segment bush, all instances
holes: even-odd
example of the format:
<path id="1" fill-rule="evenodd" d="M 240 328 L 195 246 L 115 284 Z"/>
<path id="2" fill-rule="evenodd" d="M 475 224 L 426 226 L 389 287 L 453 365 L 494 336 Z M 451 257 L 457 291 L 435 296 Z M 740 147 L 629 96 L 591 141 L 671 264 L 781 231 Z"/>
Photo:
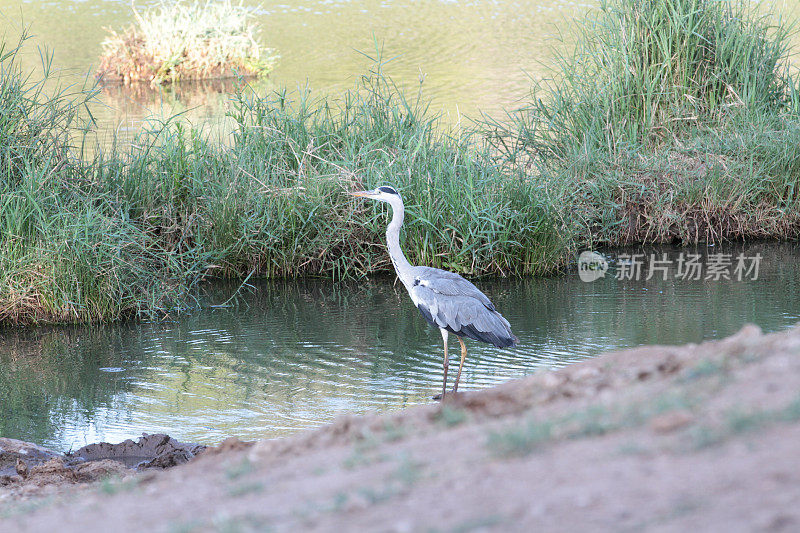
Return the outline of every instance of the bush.
<path id="1" fill-rule="evenodd" d="M 236 5 L 227 0 L 219 2 L 208 0 L 204 3 L 194 0 L 190 3 L 162 0 L 160 4 L 140 13 L 133 8 L 136 23 L 120 34 L 114 32 L 104 41 L 98 76 L 106 79 L 126 82 L 145 81 L 155 85 L 185 79 L 199 79 L 237 76 L 265 75 L 273 69 L 277 56 L 273 50 L 262 48 L 257 41 L 250 11 L 240 4 Z"/>

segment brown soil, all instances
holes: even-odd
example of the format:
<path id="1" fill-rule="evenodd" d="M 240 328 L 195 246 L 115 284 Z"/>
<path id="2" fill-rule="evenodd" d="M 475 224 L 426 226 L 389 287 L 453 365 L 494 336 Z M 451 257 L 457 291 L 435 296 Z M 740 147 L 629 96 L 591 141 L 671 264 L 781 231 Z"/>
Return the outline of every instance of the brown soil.
<path id="1" fill-rule="evenodd" d="M 65 486 L 109 479 L 116 476 L 122 477 L 150 469 L 164 469 L 186 463 L 206 450 L 207 446 L 182 443 L 166 435 L 160 434 L 145 434 L 136 441 L 127 440 L 117 444 L 104 443 L 90 444 L 72 452 L 61 455 L 56 452 L 31 443 L 0 437 L 0 502 L 4 499 L 21 498 L 57 493 Z"/>
<path id="2" fill-rule="evenodd" d="M 331 425 L 284 439 L 245 444 L 232 439 L 179 467 L 129 476 L 117 481 L 68 487 L 47 498 L 11 496 L 0 486 L 0 531 L 38 532 L 175 531 L 692 531 L 800 531 L 800 335 L 800 327 L 766 336 L 750 325 L 734 336 L 721 341 L 678 347 L 654 346 L 618 352 L 486 390 L 448 396 L 446 403 L 421 406 L 390 414 L 342 418 Z"/>

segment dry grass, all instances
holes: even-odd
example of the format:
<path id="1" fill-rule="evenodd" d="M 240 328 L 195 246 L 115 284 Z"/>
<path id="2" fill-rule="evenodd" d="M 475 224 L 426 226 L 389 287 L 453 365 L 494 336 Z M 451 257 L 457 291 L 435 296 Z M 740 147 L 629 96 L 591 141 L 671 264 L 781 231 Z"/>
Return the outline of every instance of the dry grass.
<path id="1" fill-rule="evenodd" d="M 235 5 L 228 0 L 220 2 L 208 1 L 204 3 L 194 0 L 190 3 L 179 1 L 171 2 L 164 0 L 159 4 L 140 13 L 133 7 L 136 23 L 121 33 L 109 29 L 110 35 L 103 43 L 103 52 L 97 76 L 110 80 L 117 80 L 126 83 L 147 82 L 153 85 L 175 82 L 181 79 L 202 79 L 241 76 L 266 75 L 272 68 L 277 58 L 274 50 L 263 48 L 256 39 L 257 31 L 252 22 L 252 13 L 240 3 Z"/>

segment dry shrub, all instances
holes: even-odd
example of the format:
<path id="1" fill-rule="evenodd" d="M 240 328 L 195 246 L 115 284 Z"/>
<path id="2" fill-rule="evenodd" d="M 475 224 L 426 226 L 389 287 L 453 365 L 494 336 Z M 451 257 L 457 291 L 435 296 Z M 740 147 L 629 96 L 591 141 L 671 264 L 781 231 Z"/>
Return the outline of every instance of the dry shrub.
<path id="1" fill-rule="evenodd" d="M 155 85 L 186 79 L 202 79 L 241 76 L 266 75 L 272 68 L 277 58 L 273 50 L 264 48 L 256 40 L 257 31 L 251 22 L 252 13 L 240 4 L 233 4 L 228 0 L 222 2 L 186 3 L 179 0 L 175 2 L 163 1 L 155 7 L 144 10 L 141 14 L 134 8 L 135 24 L 120 33 L 110 29 L 110 35 L 103 43 L 103 50 L 97 75 L 101 78 L 125 83 L 146 82 Z"/>

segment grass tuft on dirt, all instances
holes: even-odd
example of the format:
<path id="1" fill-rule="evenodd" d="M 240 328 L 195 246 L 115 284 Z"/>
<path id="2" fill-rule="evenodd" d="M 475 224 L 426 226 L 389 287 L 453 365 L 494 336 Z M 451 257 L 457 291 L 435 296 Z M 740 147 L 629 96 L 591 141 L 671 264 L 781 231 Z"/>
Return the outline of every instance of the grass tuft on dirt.
<path id="1" fill-rule="evenodd" d="M 103 50 L 97 77 L 127 83 L 144 81 L 154 85 L 176 82 L 182 79 L 202 79 L 241 76 L 263 76 L 271 71 L 277 59 L 275 51 L 261 46 L 257 39 L 257 31 L 252 21 L 252 12 L 241 3 L 192 0 L 161 0 L 160 4 L 144 9 L 141 13 L 132 5 L 135 23 L 121 33 L 109 29 L 110 35 L 102 42 Z"/>

